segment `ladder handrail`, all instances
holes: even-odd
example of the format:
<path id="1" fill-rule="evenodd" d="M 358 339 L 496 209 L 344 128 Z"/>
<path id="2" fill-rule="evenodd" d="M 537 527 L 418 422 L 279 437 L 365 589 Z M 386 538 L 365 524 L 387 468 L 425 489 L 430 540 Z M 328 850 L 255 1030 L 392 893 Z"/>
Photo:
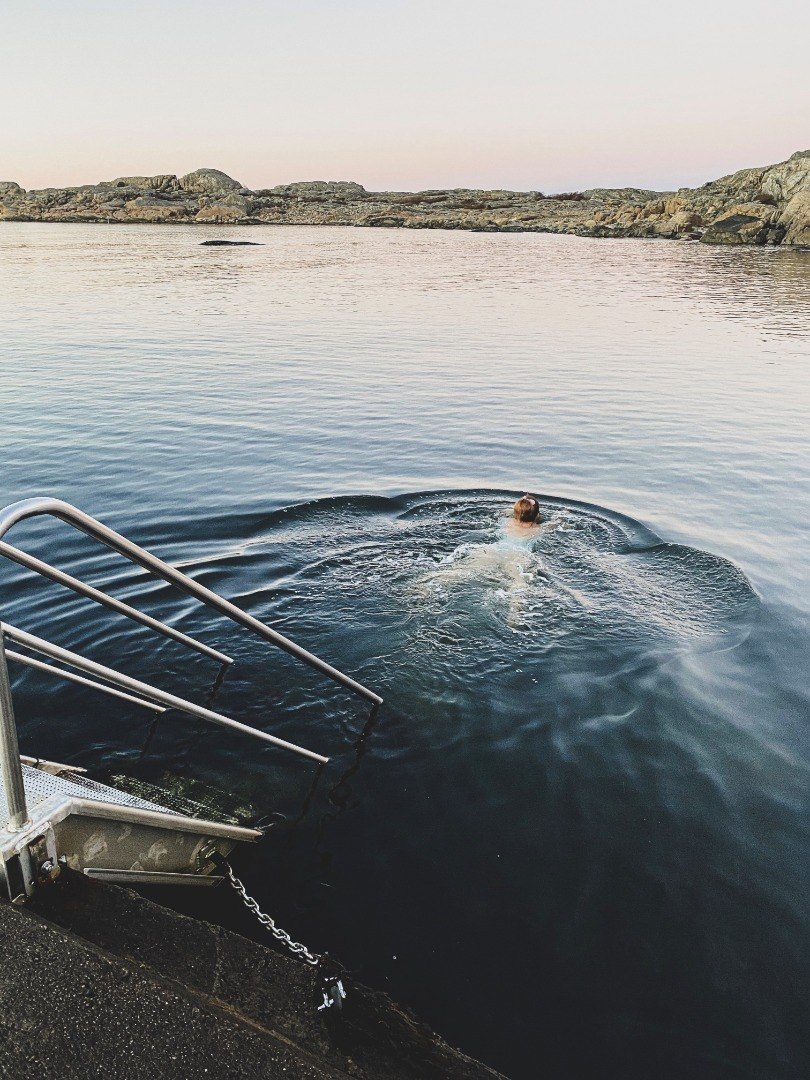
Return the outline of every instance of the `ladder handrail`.
<path id="1" fill-rule="evenodd" d="M 0 627 L 0 636 L 10 641 L 56 660 L 127 690 L 143 699 L 249 735 L 264 742 L 289 750 L 322 764 L 328 763 L 328 758 L 187 700 L 129 676 L 4 622 Z M 54 674 L 64 674 L 55 669 Z"/>
<path id="2" fill-rule="evenodd" d="M 127 617 L 167 637 L 177 641 L 225 665 L 233 663 L 232 658 L 184 633 L 95 588 L 0 539 L 0 554 L 13 561 L 77 593 Z"/>
<path id="3" fill-rule="evenodd" d="M 252 632 L 372 703 L 374 712 L 383 701 L 379 695 L 145 549 L 63 500 L 41 497 L 19 501 L 0 510 L 0 554 L 80 594 L 227 665 L 232 662 L 230 657 L 5 542 L 4 537 L 15 524 L 32 517 L 47 516 L 63 521 Z M 19 653 L 4 650 L 4 638 L 84 672 L 129 692 L 117 696 L 135 696 L 138 704 L 178 709 L 201 719 L 233 729 L 325 764 L 328 758 L 159 689 L 16 628 L 0 623 L 0 769 L 4 784 L 9 817 L 0 827 L 16 832 L 23 828 L 28 820 L 27 807 L 6 658 L 31 666 L 45 667 L 54 674 L 71 679 L 71 675 Z M 74 680 L 113 693 L 117 691 L 77 675 Z"/>
<path id="4" fill-rule="evenodd" d="M 85 686 L 129 702 L 157 713 L 166 713 L 166 707 L 154 703 L 141 697 L 125 692 L 111 685 L 86 678 L 71 671 L 66 670 L 47 663 L 36 658 L 10 649 L 5 649 L 6 659 L 65 680 Z"/>
<path id="5" fill-rule="evenodd" d="M 373 691 L 233 604 L 143 548 L 63 500 L 39 496 L 11 504 L 0 511 L 0 542 L 19 521 L 38 516 L 50 516 L 63 521 L 115 551 L 242 626 L 377 706 L 382 703 L 382 698 Z M 65 579 L 70 576 L 58 571 L 51 577 L 73 588 L 80 585 L 82 594 L 98 600 L 93 594 L 100 592 L 72 578 L 70 584 Z M 0 553 L 15 559 L 18 549 L 4 550 L 10 545 L 2 545 Z M 16 559 L 38 572 L 30 555 L 24 560 Z M 107 597 L 119 611 L 128 606 Z M 126 612 L 132 617 L 133 608 Z"/>

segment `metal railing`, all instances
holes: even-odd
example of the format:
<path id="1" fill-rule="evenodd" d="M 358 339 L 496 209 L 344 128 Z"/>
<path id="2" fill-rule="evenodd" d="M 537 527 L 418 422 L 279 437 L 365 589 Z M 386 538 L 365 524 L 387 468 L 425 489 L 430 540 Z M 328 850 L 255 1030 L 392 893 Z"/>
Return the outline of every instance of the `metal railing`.
<path id="1" fill-rule="evenodd" d="M 3 539 L 10 529 L 21 520 L 42 516 L 57 518 L 86 534 L 287 653 L 371 703 L 375 710 L 383 701 L 379 695 L 146 550 L 66 502 L 51 498 L 32 498 L 12 504 L 0 511 L 0 554 L 30 570 L 227 666 L 233 660 L 222 652 L 154 618 L 11 545 Z M 9 809 L 8 829 L 17 830 L 27 821 L 27 810 L 6 659 L 93 688 L 159 712 L 171 708 L 240 732 L 324 764 L 329 759 L 143 682 L 7 624 L 0 626 L 0 761 Z M 5 647 L 5 639 L 86 674 L 80 675 Z"/>

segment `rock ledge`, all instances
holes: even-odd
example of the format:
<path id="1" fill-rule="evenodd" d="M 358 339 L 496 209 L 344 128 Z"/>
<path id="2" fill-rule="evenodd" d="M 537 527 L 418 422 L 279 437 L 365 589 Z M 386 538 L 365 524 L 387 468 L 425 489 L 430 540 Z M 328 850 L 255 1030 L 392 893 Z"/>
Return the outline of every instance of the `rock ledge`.
<path id="1" fill-rule="evenodd" d="M 548 232 L 600 237 L 642 237 L 691 240 L 730 245 L 775 245 L 810 246 L 810 150 L 805 150 L 776 165 L 742 170 L 695 188 L 666 193 L 633 188 L 591 190 L 551 195 L 535 192 L 461 189 L 415 192 L 369 192 L 355 182 L 313 180 L 252 191 L 219 170 L 204 167 L 179 178 L 171 174 L 123 177 L 93 185 L 25 191 L 13 181 L 0 181 L 0 220 L 62 222 L 338 225 L 374 227 L 454 229 L 501 232 Z"/>

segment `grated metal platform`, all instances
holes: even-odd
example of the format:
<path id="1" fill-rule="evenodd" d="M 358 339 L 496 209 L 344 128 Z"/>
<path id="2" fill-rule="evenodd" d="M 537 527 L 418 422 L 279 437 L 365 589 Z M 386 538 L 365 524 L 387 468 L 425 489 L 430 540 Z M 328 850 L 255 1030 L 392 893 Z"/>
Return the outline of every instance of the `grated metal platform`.
<path id="1" fill-rule="evenodd" d="M 55 795 L 83 799 L 172 814 L 177 812 L 153 802 L 99 783 L 80 774 L 58 775 L 43 771 L 29 765 L 23 764 L 22 769 L 27 804 L 30 812 Z M 8 810 L 4 784 L 0 777 L 0 814 L 5 815 L 1 820 L 8 820 Z"/>

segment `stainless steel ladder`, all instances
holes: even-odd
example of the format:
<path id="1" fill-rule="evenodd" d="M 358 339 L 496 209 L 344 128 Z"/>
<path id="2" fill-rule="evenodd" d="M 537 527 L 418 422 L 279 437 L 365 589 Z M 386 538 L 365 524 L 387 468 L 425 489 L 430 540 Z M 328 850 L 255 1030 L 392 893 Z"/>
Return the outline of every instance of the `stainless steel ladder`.
<path id="1" fill-rule="evenodd" d="M 58 872 L 59 858 L 85 873 L 119 880 L 210 883 L 213 851 L 226 854 L 236 841 L 259 839 L 259 831 L 179 815 L 170 809 L 71 774 L 77 771 L 67 766 L 20 758 L 7 660 L 78 683 L 159 713 L 171 708 L 324 764 L 328 758 L 101 664 L 19 628 L 0 622 L 0 818 L 0 870 L 12 899 L 22 898 Z M 138 545 L 68 503 L 54 498 L 33 498 L 11 504 L 0 512 L 0 554 L 24 567 L 227 666 L 233 658 L 13 546 L 3 539 L 14 525 L 26 519 L 45 516 L 65 522 L 289 654 L 370 703 L 375 711 L 383 700 L 378 694 Z M 65 667 L 42 661 L 40 655 Z"/>

